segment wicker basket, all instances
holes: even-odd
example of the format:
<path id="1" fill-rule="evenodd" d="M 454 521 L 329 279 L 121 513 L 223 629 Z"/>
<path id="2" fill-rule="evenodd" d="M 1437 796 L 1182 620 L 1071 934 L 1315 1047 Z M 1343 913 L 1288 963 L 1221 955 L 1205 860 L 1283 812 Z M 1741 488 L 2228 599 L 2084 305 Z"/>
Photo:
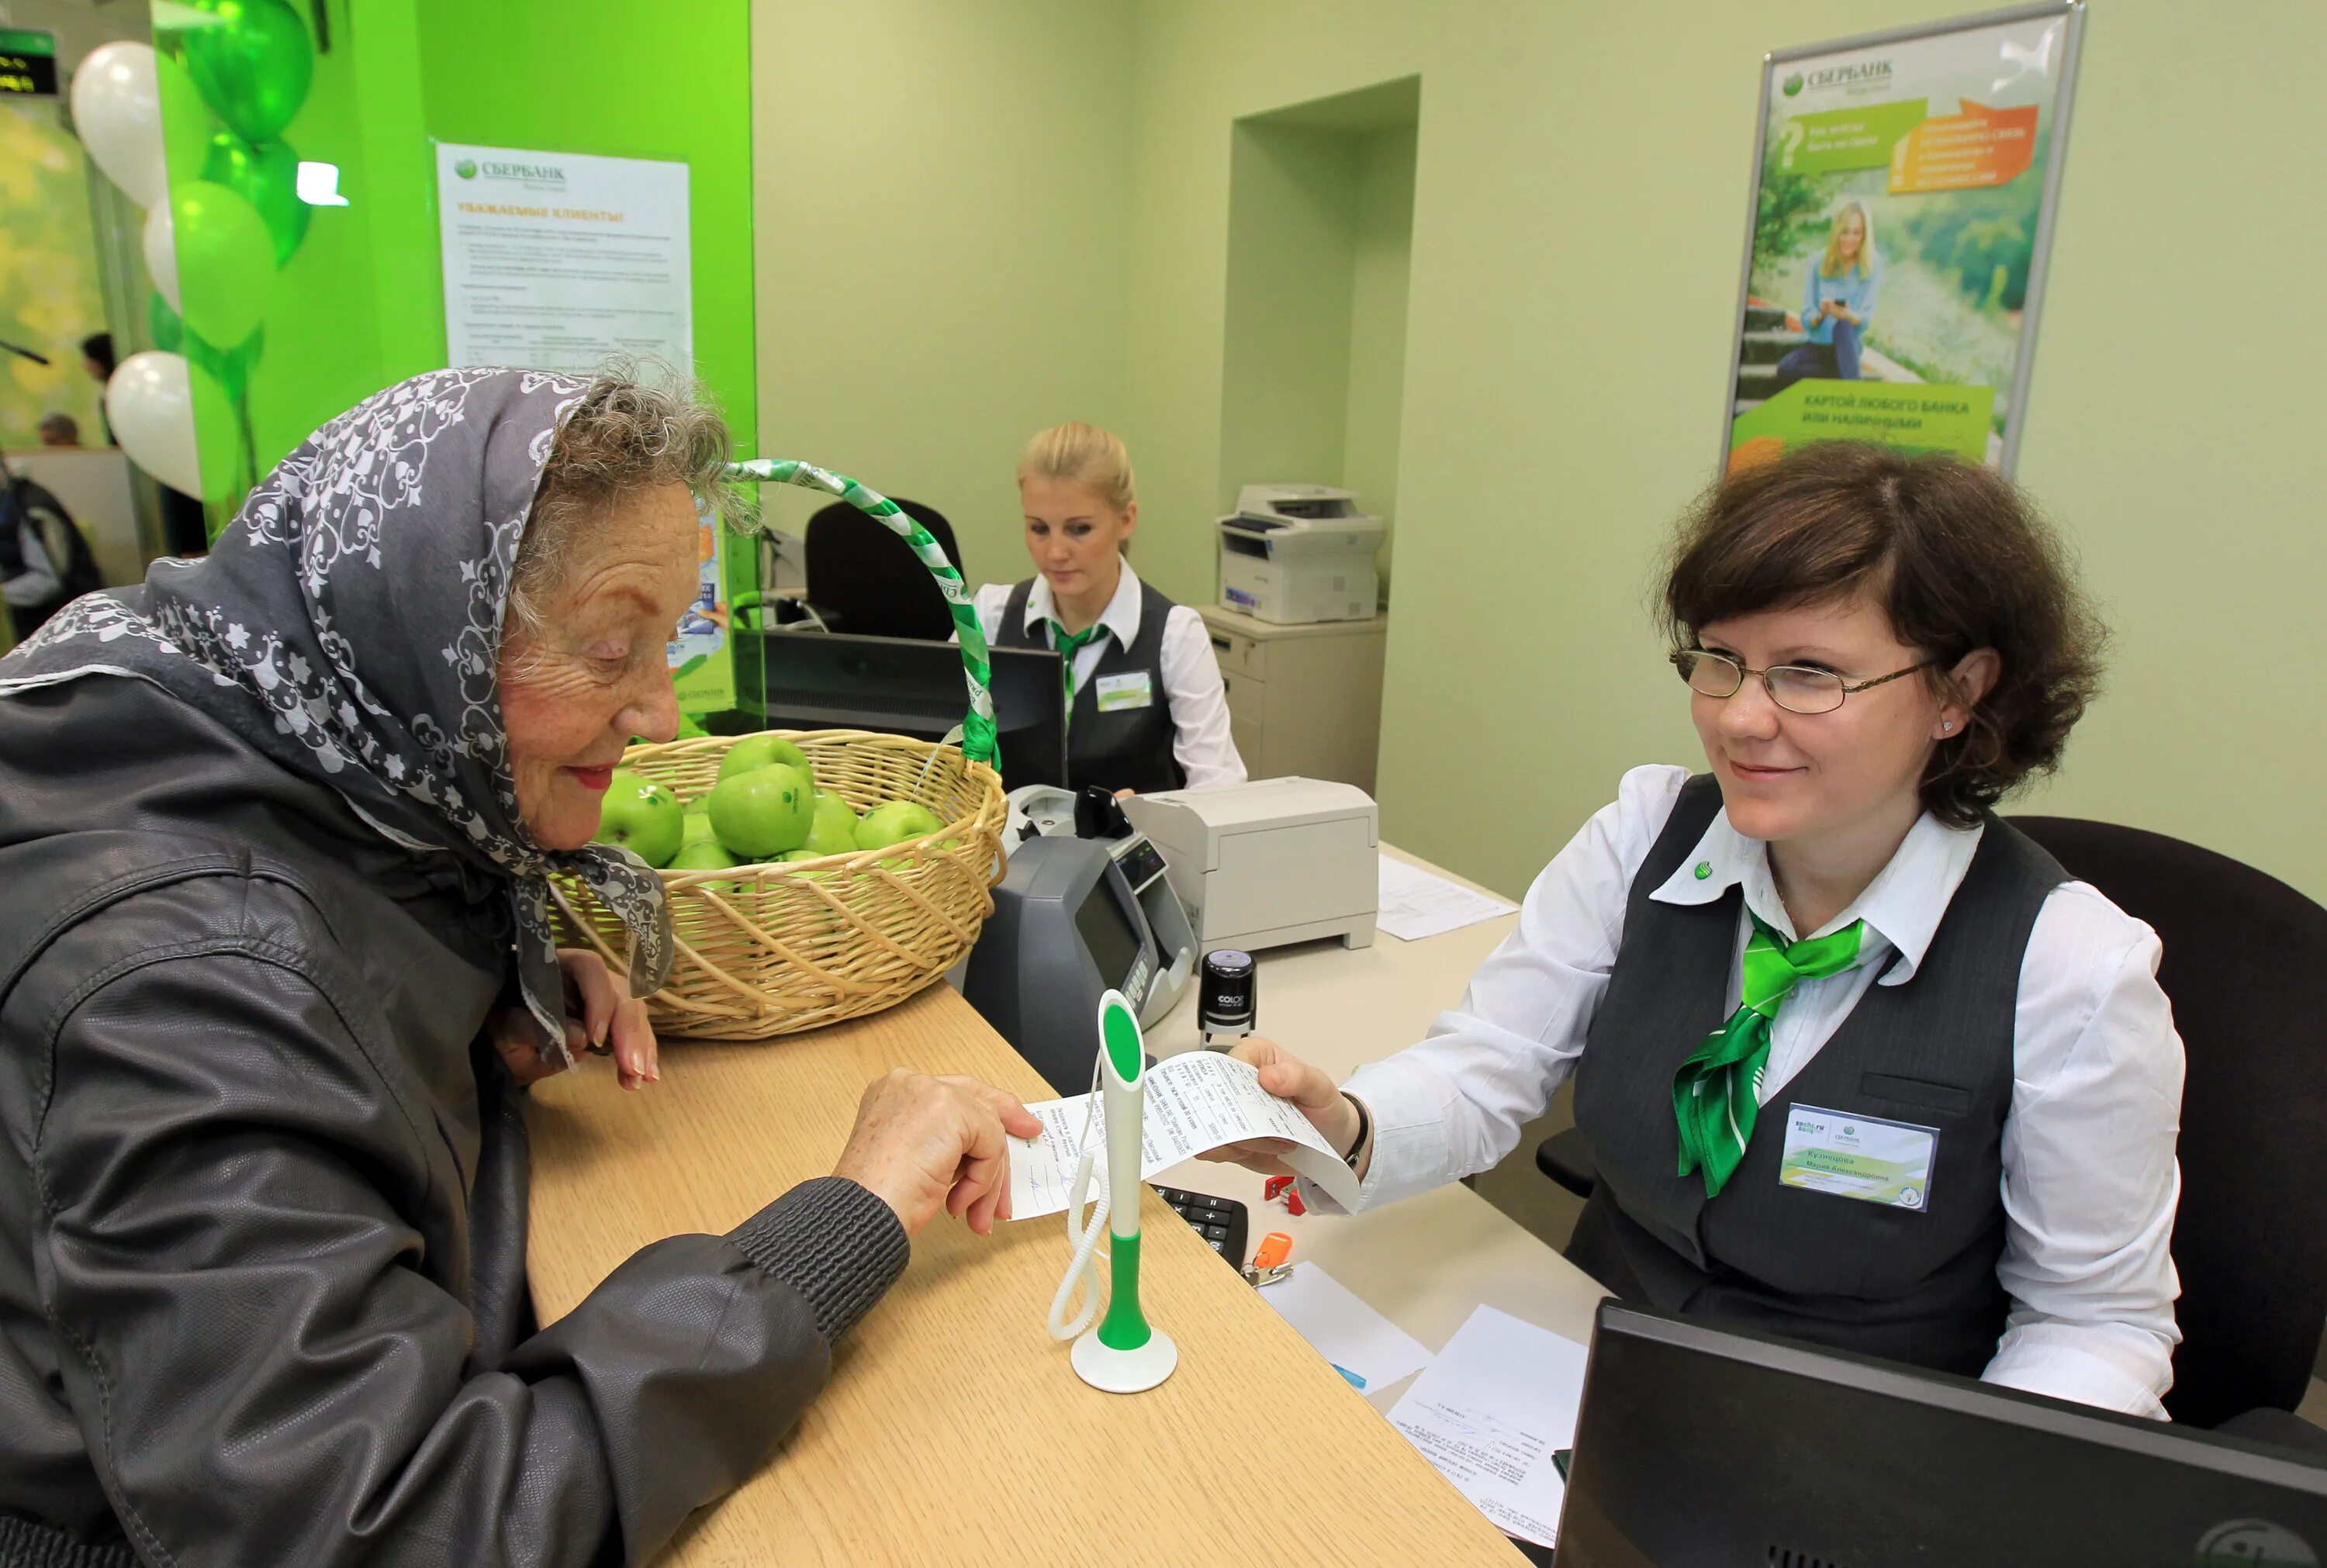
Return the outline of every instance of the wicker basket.
<path id="1" fill-rule="evenodd" d="M 783 733 L 807 753 L 818 788 L 838 793 L 857 811 L 888 799 L 918 799 L 947 822 L 939 832 L 883 849 L 799 863 L 662 873 L 677 939 L 669 980 L 648 1003 L 657 1030 L 674 1035 L 729 1040 L 765 1040 L 893 1006 L 939 978 L 967 952 L 994 906 L 990 890 L 1001 874 L 1005 800 L 998 774 L 983 763 L 966 761 L 958 749 L 891 734 L 831 730 Z M 664 784 L 688 804 L 709 791 L 733 737 L 708 737 L 631 748 L 623 765 Z M 581 883 L 560 878 L 552 884 L 561 945 L 592 946 L 619 969 L 627 962 L 625 929 Z"/>

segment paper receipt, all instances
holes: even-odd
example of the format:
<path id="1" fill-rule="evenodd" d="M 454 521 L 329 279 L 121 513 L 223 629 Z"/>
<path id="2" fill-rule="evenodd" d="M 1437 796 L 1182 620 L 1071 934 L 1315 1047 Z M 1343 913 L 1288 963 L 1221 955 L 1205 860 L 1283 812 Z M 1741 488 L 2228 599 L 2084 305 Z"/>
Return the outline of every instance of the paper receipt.
<path id="1" fill-rule="evenodd" d="M 1239 1140 L 1267 1137 L 1288 1140 L 1295 1145 L 1285 1157 L 1287 1165 L 1321 1186 L 1348 1210 L 1359 1207 L 1356 1175 L 1297 1110 L 1259 1087 L 1256 1068 L 1220 1052 L 1195 1050 L 1161 1061 L 1145 1077 L 1141 1176 L 1148 1178 L 1201 1153 Z M 1105 1185 L 1105 1112 L 1098 1095 L 1083 1095 L 1031 1104 L 1027 1107 L 1043 1125 L 1035 1138 L 1010 1138 L 1012 1218 L 1023 1219 L 1062 1212 L 1069 1205 L 1086 1122 L 1099 1150 L 1091 1181 L 1092 1197 Z"/>

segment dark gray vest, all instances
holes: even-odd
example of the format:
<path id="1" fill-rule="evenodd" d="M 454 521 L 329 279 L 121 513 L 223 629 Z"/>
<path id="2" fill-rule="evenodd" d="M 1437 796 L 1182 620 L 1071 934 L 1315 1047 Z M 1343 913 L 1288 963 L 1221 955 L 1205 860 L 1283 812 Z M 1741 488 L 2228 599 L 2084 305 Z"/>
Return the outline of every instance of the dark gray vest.
<path id="1" fill-rule="evenodd" d="M 1598 1165 L 1598 1184 L 1566 1253 L 1571 1259 L 1623 1298 L 1922 1367 L 1976 1377 L 1994 1354 L 2009 1302 L 1995 1274 L 2005 1240 L 2000 1144 L 2013 1092 L 2017 994 L 2023 952 L 2039 910 L 2066 873 L 2027 837 L 1993 817 L 1913 978 L 1900 986 L 1874 984 L 1810 1061 L 1763 1106 L 1743 1162 L 1717 1199 L 1706 1201 L 1700 1175 L 1679 1176 L 1671 1081 L 1691 1050 L 1725 1020 L 1742 893 L 1689 907 L 1650 898 L 1694 848 L 1721 804 L 1715 779 L 1693 778 L 1629 891 L 1622 946 L 1575 1073 L 1575 1118 Z M 1785 1110 L 1795 1104 L 1933 1127 L 1939 1134 L 1926 1208 L 1912 1211 L 1779 1184 Z"/>
<path id="2" fill-rule="evenodd" d="M 1173 601 L 1143 581 L 1140 632 L 1131 648 L 1124 649 L 1112 635 L 1106 639 L 1092 677 L 1079 686 L 1072 704 L 1069 733 L 1069 784 L 1077 790 L 1090 785 L 1149 793 L 1181 788 L 1186 779 L 1173 755 L 1176 727 L 1171 713 L 1161 666 L 1161 647 Z M 1046 636 L 1027 634 L 1023 622 L 1033 579 L 1015 584 L 1005 606 L 995 643 L 1002 648 L 1049 648 Z M 1142 671 L 1148 675 L 1151 702 L 1145 707 L 1100 712 L 1097 699 L 1101 679 Z"/>

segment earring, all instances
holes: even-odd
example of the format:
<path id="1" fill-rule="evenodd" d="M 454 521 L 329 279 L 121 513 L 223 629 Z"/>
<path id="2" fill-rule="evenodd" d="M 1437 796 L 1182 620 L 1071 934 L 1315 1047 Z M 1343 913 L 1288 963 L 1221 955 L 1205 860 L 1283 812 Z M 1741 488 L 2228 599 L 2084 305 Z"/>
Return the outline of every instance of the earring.
<path id="1" fill-rule="evenodd" d="M 1951 733 L 1955 726 L 1953 720 L 1943 723 L 1942 728 L 1944 733 Z"/>

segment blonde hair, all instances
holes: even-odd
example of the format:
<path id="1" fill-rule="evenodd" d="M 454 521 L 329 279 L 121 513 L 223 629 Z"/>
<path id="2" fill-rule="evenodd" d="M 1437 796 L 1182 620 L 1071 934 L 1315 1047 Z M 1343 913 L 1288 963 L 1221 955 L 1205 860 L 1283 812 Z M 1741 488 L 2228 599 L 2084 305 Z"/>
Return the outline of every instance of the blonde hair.
<path id="1" fill-rule="evenodd" d="M 1080 422 L 1069 422 L 1037 432 L 1028 442 L 1016 466 L 1016 481 L 1022 487 L 1029 478 L 1040 477 L 1089 489 L 1118 514 L 1127 510 L 1136 499 L 1133 469 L 1125 443 L 1111 432 Z"/>
<path id="2" fill-rule="evenodd" d="M 1836 212 L 1826 249 L 1818 268 L 1821 276 L 1839 277 L 1854 266 L 1862 277 L 1872 277 L 1874 266 L 1874 232 L 1871 214 L 1861 202 L 1855 200 L 1847 201 Z M 1844 222 L 1854 213 L 1859 219 L 1863 233 L 1857 257 L 1846 266 L 1839 253 L 1839 237 Z"/>

